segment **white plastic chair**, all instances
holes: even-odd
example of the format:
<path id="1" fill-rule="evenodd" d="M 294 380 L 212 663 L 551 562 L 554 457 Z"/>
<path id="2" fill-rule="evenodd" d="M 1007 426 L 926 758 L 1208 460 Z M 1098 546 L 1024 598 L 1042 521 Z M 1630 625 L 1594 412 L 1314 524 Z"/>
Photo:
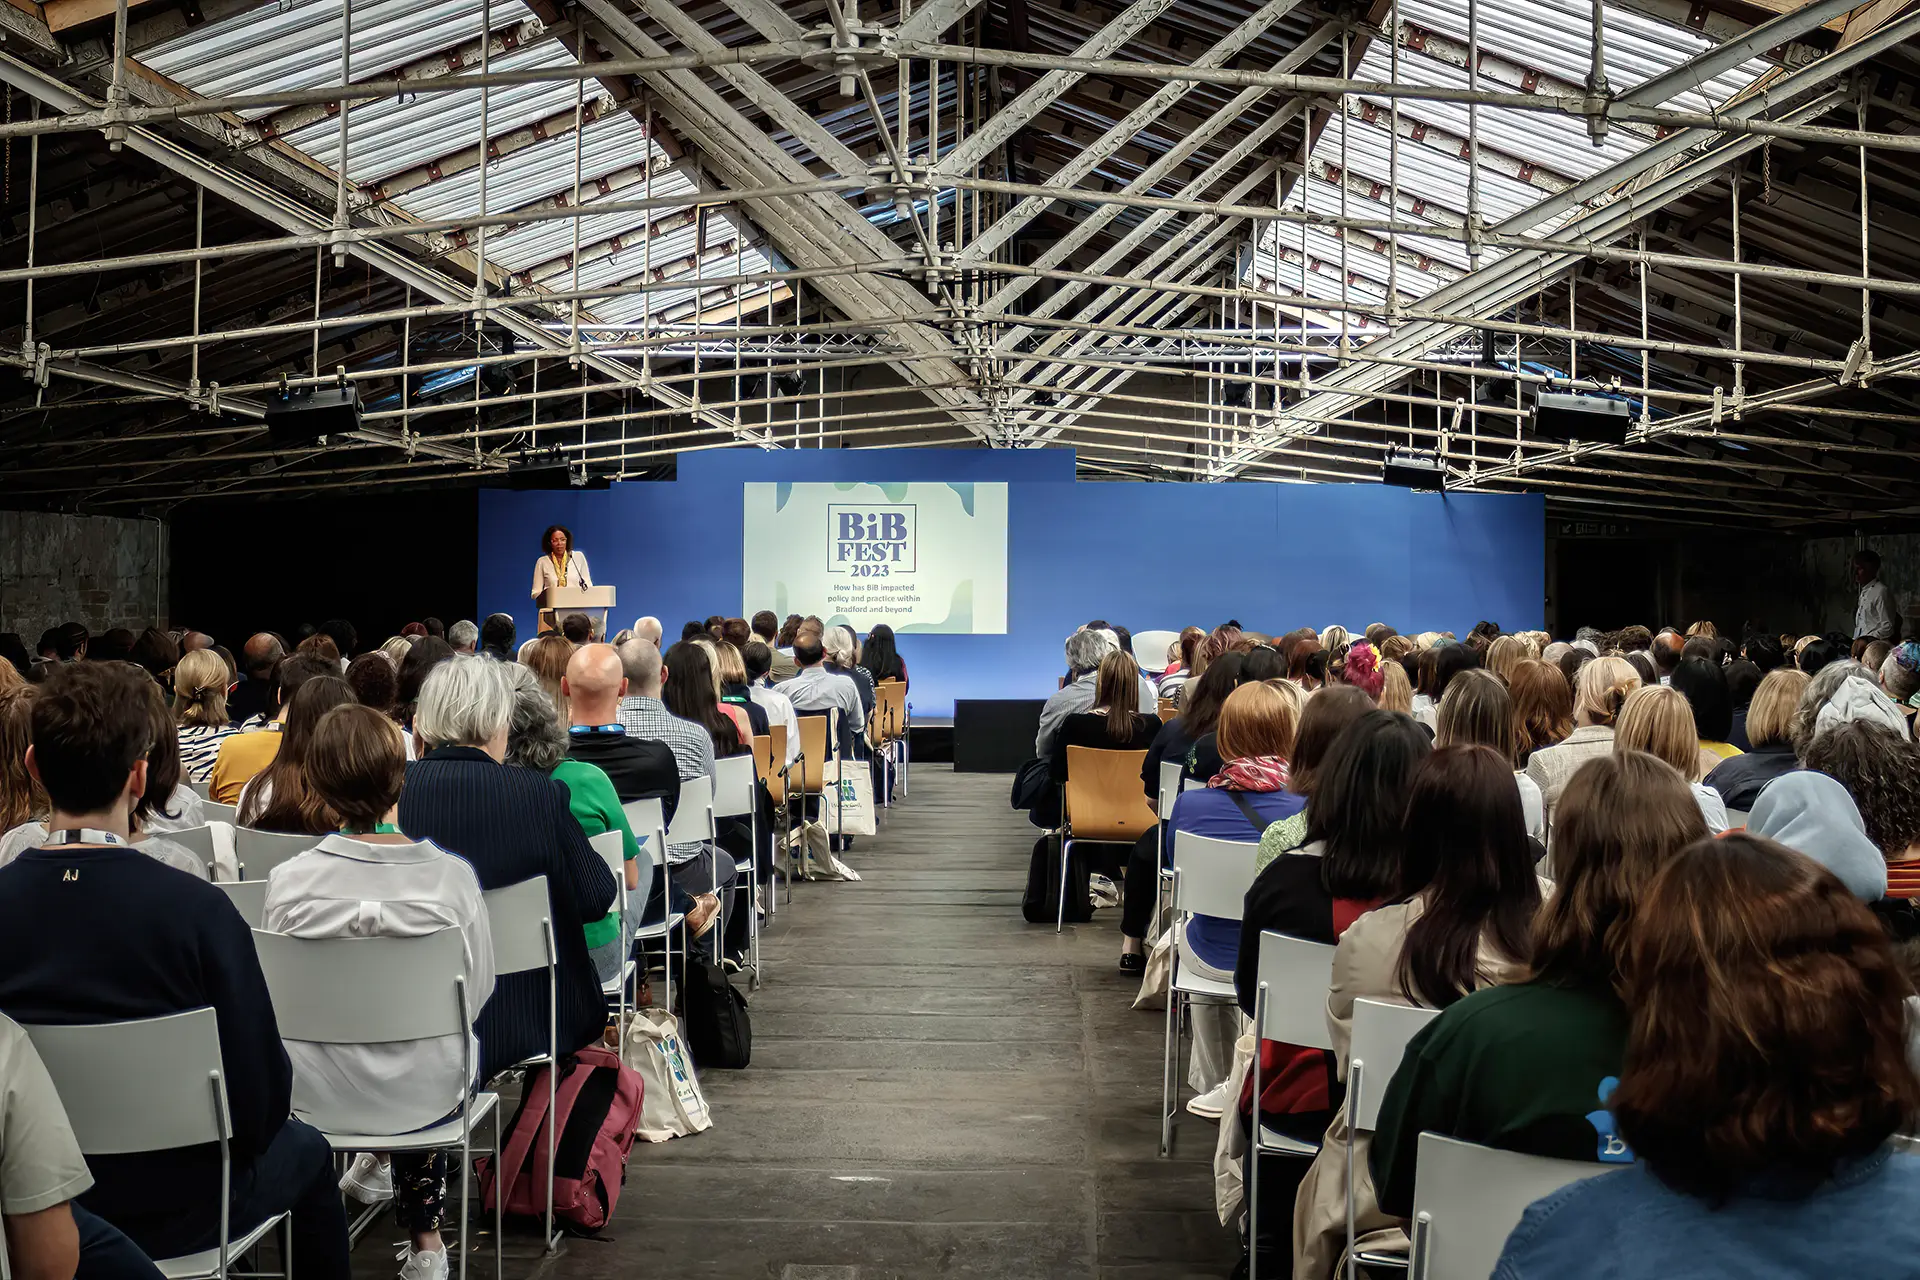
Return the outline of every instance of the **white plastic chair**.
<path id="1" fill-rule="evenodd" d="M 662 869 L 664 901 L 671 902 L 671 866 L 666 857 L 666 828 L 663 802 L 657 798 L 625 803 L 623 807 L 631 830 L 651 860 L 651 865 Z M 672 932 L 684 922 L 684 913 L 669 911 L 661 922 L 640 925 L 635 934 L 635 944 L 657 940 L 662 942 L 666 1008 L 673 1008 Z M 683 944 L 682 959 L 684 965 L 685 949 Z"/>
<path id="2" fill-rule="evenodd" d="M 239 864 L 241 880 L 266 880 L 275 868 L 301 853 L 311 850 L 318 844 L 319 836 L 265 832 L 237 826 L 233 832 L 235 856 Z"/>
<path id="3" fill-rule="evenodd" d="M 1263 930 L 1259 940 L 1254 1025 L 1256 1044 L 1252 1075 L 1255 1124 L 1248 1194 L 1249 1238 L 1258 1240 L 1260 1154 L 1276 1154 L 1309 1159 L 1319 1152 L 1320 1142 L 1302 1142 L 1259 1122 L 1259 1102 L 1263 1095 L 1258 1044 L 1266 1039 L 1308 1048 L 1332 1050 L 1332 1039 L 1326 1019 L 1326 1001 L 1330 986 L 1334 946 Z M 1251 1250 L 1249 1280 L 1258 1278 L 1258 1248 Z"/>
<path id="4" fill-rule="evenodd" d="M 1160 1155 L 1170 1155 L 1174 1114 L 1179 1104 L 1177 1075 L 1180 1031 L 1184 1009 L 1196 997 L 1214 1001 L 1237 1002 L 1237 993 L 1232 981 L 1221 982 L 1182 970 L 1181 958 L 1185 950 L 1184 923 L 1188 915 L 1199 914 L 1230 920 L 1241 919 L 1245 896 L 1255 875 L 1256 843 L 1227 841 L 1178 832 L 1173 833 L 1172 897 L 1176 937 L 1172 949 L 1163 1051 L 1163 1081 Z"/>
<path id="5" fill-rule="evenodd" d="M 1410 1280 L 1486 1280 L 1495 1267 L 1507 1239 L 1529 1205 L 1575 1181 L 1607 1172 L 1608 1166 L 1501 1151 L 1424 1132 L 1418 1138 Z"/>
<path id="6" fill-rule="evenodd" d="M 265 901 L 268 885 L 263 879 L 235 882 L 216 882 L 215 886 L 230 898 L 244 921 L 253 929 L 261 929 L 264 918 Z"/>
<path id="7" fill-rule="evenodd" d="M 208 878 L 213 880 L 217 857 L 216 833 L 213 827 L 205 825 L 160 833 L 159 837 L 177 844 L 199 857 L 208 869 Z"/>
<path id="8" fill-rule="evenodd" d="M 464 939 L 460 929 L 449 928 L 418 937 L 304 939 L 255 929 L 254 939 L 283 1039 L 317 1043 L 363 1045 L 459 1035 L 462 1045 L 462 1079 L 471 1082 L 475 1073 L 472 1028 L 477 1011 L 471 1007 Z M 494 1157 L 502 1150 L 498 1095 L 468 1086 L 458 1119 L 402 1134 L 322 1131 L 335 1152 L 393 1153 L 460 1147 L 459 1275 L 465 1279 L 469 1252 L 468 1209 L 474 1131 L 479 1121 L 492 1113 Z M 500 1273 L 504 1192 L 495 1196 L 495 1244 L 496 1280 Z"/>
<path id="9" fill-rule="evenodd" d="M 89 1157 L 131 1154 L 210 1145 L 218 1147 L 220 1165 L 219 1244 L 215 1248 L 154 1262 L 166 1280 L 227 1280 L 230 1262 L 249 1251 L 276 1226 L 283 1228 L 280 1243 L 284 1276 L 291 1247 L 291 1216 L 278 1213 L 234 1236 L 230 1216 L 232 1127 L 215 1011 L 206 1007 L 160 1017 L 107 1024 L 25 1027 L 57 1090 L 82 1154 Z M 129 1087 L 129 1069 L 137 1063 L 138 1087 Z"/>
<path id="10" fill-rule="evenodd" d="M 210 786 L 208 782 L 195 781 L 191 779 L 185 779 L 185 785 L 204 802 L 210 798 Z"/>
<path id="11" fill-rule="evenodd" d="M 1352 1015 L 1345 1105 L 1348 1119 L 1345 1149 L 1346 1173 L 1347 1280 L 1357 1280 L 1358 1267 L 1405 1268 L 1407 1258 L 1396 1253 L 1358 1251 L 1356 1243 L 1355 1163 L 1357 1135 L 1374 1131 L 1384 1096 L 1404 1057 L 1408 1043 L 1441 1012 L 1436 1009 L 1368 999 L 1356 999 Z"/>
<path id="12" fill-rule="evenodd" d="M 629 890 L 626 881 L 623 834 L 616 829 L 590 836 L 589 842 L 615 877 L 616 885 L 615 911 L 622 933 L 627 911 Z M 617 1010 L 623 1023 L 626 1010 L 626 987 L 636 967 L 630 945 L 617 976 L 601 984 L 603 996 L 617 998 Z"/>
<path id="13" fill-rule="evenodd" d="M 749 753 L 717 759 L 713 793 L 714 817 L 747 817 L 750 825 L 750 851 L 757 851 L 758 844 L 757 805 L 757 772 L 753 756 Z M 755 854 L 750 852 L 747 858 L 736 860 L 736 892 L 745 892 L 749 917 L 749 989 L 758 989 L 760 976 L 760 949 Z"/>
<path id="14" fill-rule="evenodd" d="M 204 821 L 209 824 L 224 823 L 232 826 L 237 825 L 237 806 L 218 802 L 209 799 L 202 802 L 201 810 Z"/>
<path id="15" fill-rule="evenodd" d="M 547 879 L 544 875 L 482 894 L 488 911 L 493 942 L 496 978 L 544 968 L 548 977 L 548 1051 L 523 1059 L 515 1068 L 548 1065 L 548 1116 L 555 1115 L 557 1048 L 557 952 Z M 560 1240 L 553 1227 L 553 1172 L 555 1141 L 555 1124 L 547 1123 L 545 1240 L 550 1253 Z"/>
<path id="16" fill-rule="evenodd" d="M 675 813 L 667 829 L 666 840 L 668 846 L 702 843 L 708 848 L 712 866 L 712 881 L 716 886 L 719 882 L 720 858 L 727 856 L 718 848 L 714 796 L 714 778 L 702 775 L 681 781 Z M 724 932 L 727 915 L 727 903 L 724 896 L 721 901 L 719 928 Z"/>

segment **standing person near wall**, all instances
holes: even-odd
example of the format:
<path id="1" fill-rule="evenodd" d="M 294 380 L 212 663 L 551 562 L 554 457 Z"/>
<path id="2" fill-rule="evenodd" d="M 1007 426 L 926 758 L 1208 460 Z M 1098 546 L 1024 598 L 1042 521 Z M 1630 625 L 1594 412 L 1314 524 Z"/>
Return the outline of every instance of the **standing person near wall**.
<path id="1" fill-rule="evenodd" d="M 1900 630 L 1900 613 L 1889 589 L 1879 577 L 1881 562 L 1879 553 L 1864 547 L 1854 553 L 1852 560 L 1853 578 L 1860 588 L 1857 600 L 1853 634 L 1853 656 L 1857 658 L 1873 640 L 1897 641 Z"/>

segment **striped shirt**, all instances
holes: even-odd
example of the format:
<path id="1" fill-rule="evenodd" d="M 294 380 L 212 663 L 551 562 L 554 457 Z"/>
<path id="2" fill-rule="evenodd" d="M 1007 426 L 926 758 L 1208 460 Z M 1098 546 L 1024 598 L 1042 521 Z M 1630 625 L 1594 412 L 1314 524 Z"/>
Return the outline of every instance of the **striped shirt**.
<path id="1" fill-rule="evenodd" d="M 179 751 L 182 770 L 192 782 L 208 783 L 223 740 L 239 731 L 230 726 L 183 725 L 178 730 Z"/>
<path id="2" fill-rule="evenodd" d="M 1888 862 L 1887 867 L 1887 897 L 1901 899 L 1920 898 L 1920 858 Z"/>

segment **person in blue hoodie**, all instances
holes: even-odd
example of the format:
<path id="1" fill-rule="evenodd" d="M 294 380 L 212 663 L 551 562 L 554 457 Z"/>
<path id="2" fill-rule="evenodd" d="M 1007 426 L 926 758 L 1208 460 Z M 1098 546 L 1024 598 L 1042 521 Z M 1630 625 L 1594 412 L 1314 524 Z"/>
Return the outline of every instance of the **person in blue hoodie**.
<path id="1" fill-rule="evenodd" d="M 1570 1185 L 1530 1206 L 1507 1241 L 1493 1280 L 1622 1280 L 1654 1276 L 1722 1278 L 1913 1275 L 1920 1255 L 1920 1157 L 1895 1153 L 1889 1140 L 1910 1128 L 1920 1108 L 1920 1080 L 1907 1060 L 1907 980 L 1880 925 L 1854 892 L 1822 864 L 1766 837 L 1738 832 L 1692 843 L 1660 871 L 1632 920 L 1624 964 L 1629 1024 L 1622 1073 L 1607 1106 L 1636 1164 Z"/>

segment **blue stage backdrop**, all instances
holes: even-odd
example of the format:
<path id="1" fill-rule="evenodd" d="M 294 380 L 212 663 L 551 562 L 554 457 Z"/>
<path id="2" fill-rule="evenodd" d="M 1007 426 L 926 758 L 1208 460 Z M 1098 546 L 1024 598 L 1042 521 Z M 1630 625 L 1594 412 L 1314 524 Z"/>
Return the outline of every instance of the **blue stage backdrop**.
<path id="1" fill-rule="evenodd" d="M 479 512 L 478 596 L 482 612 L 510 612 L 527 638 L 535 620 L 529 592 L 540 533 L 548 524 L 566 524 L 589 559 L 595 583 L 617 587 L 616 629 L 647 613 L 661 617 L 671 642 L 685 621 L 739 610 L 742 587 L 742 484 L 754 481 L 1006 481 L 1009 485 L 1008 634 L 902 636 L 917 714 L 950 716 L 955 698 L 1044 697 L 1064 668 L 1062 642 L 1076 627 L 1098 616 L 1137 630 L 1214 625 L 1232 616 L 1252 628 L 1277 634 L 1301 625 L 1388 623 L 1403 631 L 1450 630 L 1462 635 L 1483 618 L 1515 631 L 1543 625 L 1544 501 L 1537 495 L 1432 494 L 1376 485 L 1324 485 L 1077 482 L 1068 450 L 726 450 L 681 454 L 676 481 L 617 484 L 605 491 L 483 492 Z"/>

